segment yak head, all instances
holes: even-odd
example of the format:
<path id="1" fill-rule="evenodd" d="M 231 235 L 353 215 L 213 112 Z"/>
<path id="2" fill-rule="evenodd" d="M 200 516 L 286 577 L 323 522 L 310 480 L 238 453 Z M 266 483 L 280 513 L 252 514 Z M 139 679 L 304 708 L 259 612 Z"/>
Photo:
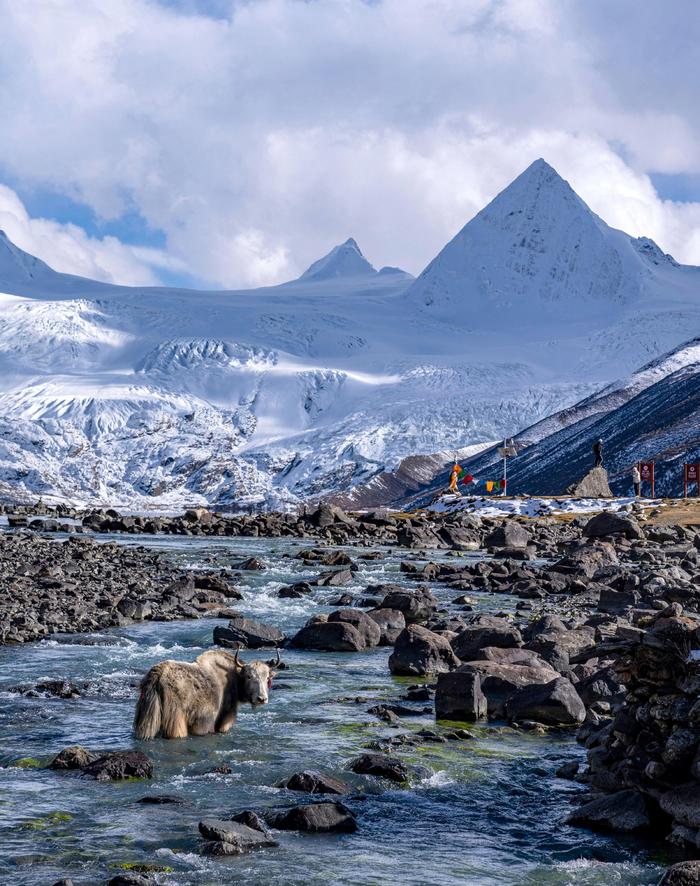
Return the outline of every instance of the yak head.
<path id="1" fill-rule="evenodd" d="M 280 660 L 279 648 L 278 648 L 276 661 L 270 660 L 269 662 L 255 661 L 245 664 L 239 660 L 239 650 L 236 651 L 236 663 L 239 669 L 238 675 L 239 687 L 239 700 L 249 702 L 253 708 L 267 704 L 269 699 L 269 691 L 272 685 L 272 681 L 276 673 L 275 668 L 279 666 Z"/>

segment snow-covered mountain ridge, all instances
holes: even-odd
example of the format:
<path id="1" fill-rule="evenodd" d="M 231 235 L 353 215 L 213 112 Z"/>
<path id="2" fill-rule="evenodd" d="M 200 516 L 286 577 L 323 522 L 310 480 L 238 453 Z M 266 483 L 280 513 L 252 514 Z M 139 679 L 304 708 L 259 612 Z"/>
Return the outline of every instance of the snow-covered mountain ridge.
<path id="1" fill-rule="evenodd" d="M 0 235 L 0 494 L 13 498 L 63 498 L 78 502 L 99 501 L 136 509 L 206 503 L 222 506 L 282 506 L 364 482 L 409 455 L 483 444 L 531 425 L 626 375 L 700 331 L 700 269 L 680 266 L 649 240 L 632 238 L 604 225 L 545 161 L 536 161 L 456 235 L 417 279 L 395 268 L 374 269 L 351 238 L 317 261 L 297 281 L 258 290 L 217 292 L 113 286 L 55 272 Z"/>

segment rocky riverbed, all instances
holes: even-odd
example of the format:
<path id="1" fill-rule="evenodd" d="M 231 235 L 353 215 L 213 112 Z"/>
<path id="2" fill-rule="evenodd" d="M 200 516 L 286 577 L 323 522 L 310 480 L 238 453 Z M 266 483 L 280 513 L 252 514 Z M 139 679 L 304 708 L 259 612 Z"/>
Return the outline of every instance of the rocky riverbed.
<path id="1" fill-rule="evenodd" d="M 105 752 L 137 750 L 147 755 L 155 784 L 172 789 L 184 772 L 181 749 L 195 757 L 190 766 L 233 754 L 237 766 L 213 776 L 247 778 L 240 755 L 255 759 L 255 726 L 276 723 L 295 749 L 266 744 L 265 765 L 273 768 L 280 782 L 258 776 L 235 802 L 197 789 L 197 815 L 179 811 L 178 838 L 197 859 L 194 871 L 140 871 L 163 883 L 211 882 L 213 858 L 250 851 L 247 882 L 287 882 L 272 860 L 289 851 L 290 834 L 326 832 L 355 859 L 352 840 L 372 855 L 391 835 L 377 836 L 374 802 L 421 807 L 426 819 L 401 832 L 414 852 L 438 867 L 430 882 L 442 882 L 440 840 L 424 831 L 427 821 L 443 820 L 442 829 L 482 833 L 461 804 L 478 763 L 495 779 L 492 796 L 481 794 L 483 821 L 493 828 L 494 810 L 552 841 L 562 832 L 588 865 L 558 869 L 554 850 L 514 849 L 500 832 L 503 867 L 466 870 L 448 882 L 657 883 L 663 870 L 647 854 L 650 846 L 669 862 L 697 851 L 698 717 L 694 651 L 699 648 L 700 540 L 694 526 L 650 525 L 641 511 L 584 518 L 497 521 L 467 515 L 350 515 L 326 506 L 306 516 L 214 517 L 195 510 L 150 529 L 111 514 L 37 517 L 11 514 L 12 532 L 0 536 L 0 574 L 12 591 L 1 603 L 2 635 L 6 644 L 49 637 L 33 650 L 55 665 L 40 675 L 19 652 L 3 654 L 3 686 L 20 721 L 47 705 L 60 717 L 66 706 L 99 707 L 105 684 L 91 681 L 64 651 L 83 648 L 82 658 L 100 671 L 105 648 L 116 663 L 125 638 L 139 649 L 122 682 L 110 739 L 81 719 L 79 728 L 23 741 L 16 726 L 4 776 L 62 790 L 99 772 L 120 772 L 133 759 Z M 213 641 L 261 650 L 282 644 L 290 669 L 281 673 L 269 709 L 243 718 L 229 736 L 135 746 L 128 733 L 136 682 L 147 664 L 168 657 L 190 659 Z M 72 773 L 19 766 L 22 756 L 47 765 L 64 746 L 86 747 Z M 525 808 L 511 812 L 504 771 L 547 809 L 544 823 Z M 384 883 L 378 859 L 378 875 L 365 866 L 342 882 Z M 190 629 L 162 624 L 134 627 L 136 622 L 191 618 L 206 619 Z M 75 882 L 96 882 L 102 861 L 88 864 L 89 875 L 66 865 Z M 112 629 L 75 647 L 64 632 Z M 152 642 L 160 631 L 189 638 L 174 649 Z M 136 854 L 141 865 L 153 864 L 154 844 L 147 842 Z M 177 842 L 165 829 L 154 842 L 170 853 Z M 325 870 L 316 842 L 311 882 Z M 25 681 L 8 679 L 7 668 L 19 660 Z M 198 816 L 199 827 L 183 838 L 183 820 Z M 322 698 L 314 691 L 316 673 L 324 673 Z M 55 536 L 70 516 L 73 535 Z M 327 710 L 340 734 L 329 740 Z M 149 637 L 148 653 L 140 651 L 138 636 Z M 379 842 L 362 843 L 367 827 Z M 508 879 L 514 851 L 521 861 Z M 140 828 L 142 811 L 128 820 Z"/>

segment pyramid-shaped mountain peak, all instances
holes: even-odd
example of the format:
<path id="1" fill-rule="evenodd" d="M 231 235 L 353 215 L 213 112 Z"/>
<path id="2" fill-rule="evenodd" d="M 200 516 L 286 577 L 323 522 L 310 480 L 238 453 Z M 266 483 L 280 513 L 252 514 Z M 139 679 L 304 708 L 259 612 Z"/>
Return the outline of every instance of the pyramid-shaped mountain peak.
<path id="1" fill-rule="evenodd" d="M 315 262 L 301 275 L 300 280 L 319 280 L 375 274 L 376 270 L 364 256 L 354 238 L 348 238 L 345 242 L 336 246 L 326 255 Z"/>
<path id="2" fill-rule="evenodd" d="M 453 321 L 458 318 L 472 329 L 517 329 L 524 324 L 547 327 L 557 315 L 563 321 L 595 317 L 636 297 L 640 289 L 631 266 L 640 262 L 629 237 L 608 227 L 583 201 L 560 174 L 542 158 L 535 160 L 484 208 L 438 254 L 407 291 L 406 298 L 435 317 Z M 621 270 L 630 263 L 630 274 Z"/>

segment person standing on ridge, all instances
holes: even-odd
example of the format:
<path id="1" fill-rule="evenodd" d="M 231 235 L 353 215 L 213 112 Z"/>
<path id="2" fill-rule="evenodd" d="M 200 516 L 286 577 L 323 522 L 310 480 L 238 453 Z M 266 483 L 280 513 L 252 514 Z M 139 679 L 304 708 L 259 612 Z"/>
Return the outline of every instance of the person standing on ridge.
<path id="1" fill-rule="evenodd" d="M 638 465 L 636 464 L 632 466 L 631 476 L 634 488 L 634 494 L 636 498 L 640 497 L 641 493 L 641 476 Z"/>
<path id="2" fill-rule="evenodd" d="M 595 459 L 595 463 L 594 467 L 598 468 L 603 466 L 603 443 L 602 439 L 598 439 L 593 445 L 592 448 L 594 455 Z"/>

